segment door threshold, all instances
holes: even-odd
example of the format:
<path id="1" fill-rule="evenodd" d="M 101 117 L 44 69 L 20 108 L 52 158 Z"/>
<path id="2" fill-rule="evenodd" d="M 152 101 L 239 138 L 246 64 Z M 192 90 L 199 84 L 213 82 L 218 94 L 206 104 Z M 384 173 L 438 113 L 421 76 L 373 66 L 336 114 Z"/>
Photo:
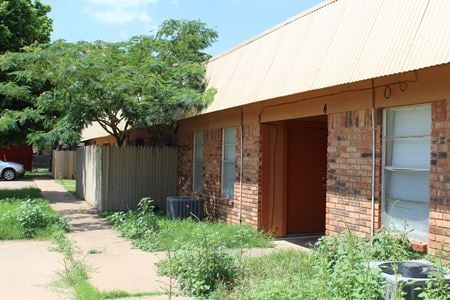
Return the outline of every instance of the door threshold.
<path id="1" fill-rule="evenodd" d="M 320 237 L 325 235 L 325 233 L 321 232 L 317 232 L 319 233 L 302 233 L 292 234 L 288 234 L 284 237 L 282 238 L 286 239 L 293 238 L 297 238 Z"/>

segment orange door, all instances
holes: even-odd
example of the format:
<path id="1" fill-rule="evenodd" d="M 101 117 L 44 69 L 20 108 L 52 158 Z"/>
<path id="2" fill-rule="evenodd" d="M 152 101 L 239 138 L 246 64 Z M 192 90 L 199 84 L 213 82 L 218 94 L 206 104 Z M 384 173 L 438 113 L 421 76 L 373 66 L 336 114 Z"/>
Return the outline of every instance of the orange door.
<path id="1" fill-rule="evenodd" d="M 325 206 L 326 184 L 327 152 L 327 133 L 326 124 L 320 125 L 302 125 L 287 128 L 287 234 L 314 233 L 325 232 Z"/>

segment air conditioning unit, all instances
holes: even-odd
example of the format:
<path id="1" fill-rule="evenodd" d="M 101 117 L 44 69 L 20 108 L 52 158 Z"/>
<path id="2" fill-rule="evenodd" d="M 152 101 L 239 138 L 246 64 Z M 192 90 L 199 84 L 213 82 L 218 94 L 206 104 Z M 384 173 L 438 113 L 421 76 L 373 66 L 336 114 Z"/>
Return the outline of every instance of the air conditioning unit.
<path id="1" fill-rule="evenodd" d="M 378 267 L 381 271 L 380 275 L 386 282 L 385 291 L 385 295 L 384 299 L 392 300 L 397 293 L 399 288 L 401 288 L 405 294 L 404 296 L 406 300 L 415 300 L 420 298 L 418 296 L 426 286 L 434 267 L 429 261 L 423 260 L 411 260 L 413 261 L 390 262 L 370 262 L 369 266 L 373 268 Z M 445 276 L 446 283 L 450 285 L 450 275 L 448 272 Z"/>
<path id="2" fill-rule="evenodd" d="M 195 219 L 203 220 L 203 203 L 202 199 L 198 197 L 184 196 L 172 196 L 168 197 L 167 196 L 166 215 L 167 219 L 183 219 L 191 217 Z"/>

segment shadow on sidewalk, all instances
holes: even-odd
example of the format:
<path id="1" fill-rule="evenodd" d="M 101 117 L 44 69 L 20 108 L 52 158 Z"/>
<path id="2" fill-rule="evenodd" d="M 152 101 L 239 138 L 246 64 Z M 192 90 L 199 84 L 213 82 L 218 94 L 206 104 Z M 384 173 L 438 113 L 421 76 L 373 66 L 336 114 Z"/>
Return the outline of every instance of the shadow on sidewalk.
<path id="1" fill-rule="evenodd" d="M 77 197 L 71 193 L 67 191 L 55 181 L 50 179 L 36 179 L 35 182 L 37 187 L 41 189 L 43 197 L 46 198 L 53 210 L 67 219 L 69 223 L 71 233 L 92 231 L 97 230 L 108 230 L 113 228 L 108 221 L 97 214 L 97 210 L 86 201 Z"/>

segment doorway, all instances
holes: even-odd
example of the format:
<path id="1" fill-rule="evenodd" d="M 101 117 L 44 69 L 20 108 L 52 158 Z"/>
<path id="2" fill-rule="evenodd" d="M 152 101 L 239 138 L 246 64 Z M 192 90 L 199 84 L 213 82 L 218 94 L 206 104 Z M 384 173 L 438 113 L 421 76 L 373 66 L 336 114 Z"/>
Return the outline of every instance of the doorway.
<path id="1" fill-rule="evenodd" d="M 328 129 L 326 116 L 320 116 L 295 120 L 286 122 L 286 193 L 286 231 L 287 235 L 322 235 L 325 231 L 326 197 L 327 155 L 327 149 Z"/>

